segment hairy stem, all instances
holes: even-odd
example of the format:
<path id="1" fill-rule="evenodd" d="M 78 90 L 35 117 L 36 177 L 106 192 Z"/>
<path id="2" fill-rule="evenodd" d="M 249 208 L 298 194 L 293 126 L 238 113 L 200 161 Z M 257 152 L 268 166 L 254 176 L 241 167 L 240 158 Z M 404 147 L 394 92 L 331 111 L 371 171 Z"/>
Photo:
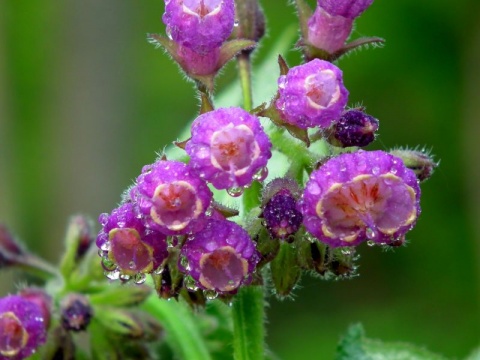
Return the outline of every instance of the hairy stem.
<path id="1" fill-rule="evenodd" d="M 248 286 L 240 289 L 234 300 L 232 312 L 234 327 L 234 360 L 260 360 L 264 359 L 264 337 L 265 333 L 264 328 L 264 295 L 262 286 Z"/>

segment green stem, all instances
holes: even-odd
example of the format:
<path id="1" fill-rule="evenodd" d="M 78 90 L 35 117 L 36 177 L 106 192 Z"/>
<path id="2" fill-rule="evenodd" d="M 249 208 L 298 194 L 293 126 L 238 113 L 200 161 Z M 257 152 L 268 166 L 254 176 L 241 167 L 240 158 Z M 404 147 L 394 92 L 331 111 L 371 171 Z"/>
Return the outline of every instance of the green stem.
<path id="1" fill-rule="evenodd" d="M 234 360 L 260 360 L 264 359 L 264 338 L 265 334 L 264 327 L 264 298 L 263 287 L 259 286 L 250 286 L 241 288 L 235 297 L 233 305 L 232 313 L 234 325 Z"/>
<path id="2" fill-rule="evenodd" d="M 240 80 L 241 84 L 244 102 L 244 109 L 248 111 L 252 110 L 253 106 L 252 96 L 251 75 L 250 59 L 249 54 L 243 52 L 237 56 Z"/>
<path id="3" fill-rule="evenodd" d="M 169 301 L 157 298 L 156 296 L 151 296 L 147 301 L 143 303 L 142 308 L 158 320 L 166 330 L 166 340 L 176 354 L 177 358 L 188 360 L 208 360 L 212 359 L 203 340 L 190 309 L 182 303 L 173 300 Z"/>
<path id="4" fill-rule="evenodd" d="M 15 266 L 24 271 L 28 273 L 44 280 L 49 280 L 53 278 L 60 278 L 61 276 L 56 268 L 45 261 L 33 255 L 27 255 L 18 259 Z"/>

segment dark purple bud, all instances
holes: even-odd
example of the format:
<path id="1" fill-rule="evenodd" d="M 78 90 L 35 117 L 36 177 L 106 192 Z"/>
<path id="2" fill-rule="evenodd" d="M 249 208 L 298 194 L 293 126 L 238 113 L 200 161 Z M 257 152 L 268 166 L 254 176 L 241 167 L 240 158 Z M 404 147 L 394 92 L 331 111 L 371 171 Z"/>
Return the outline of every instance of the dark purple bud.
<path id="1" fill-rule="evenodd" d="M 44 319 L 40 308 L 34 303 L 27 300 L 20 296 L 8 296 L 0 300 L 0 359 L 13 359 L 17 360 L 24 359 L 33 354 L 39 346 L 45 342 L 46 338 L 46 331 Z"/>
<path id="2" fill-rule="evenodd" d="M 9 266 L 13 266 L 18 264 L 18 260 L 27 254 L 20 244 L 16 241 L 14 237 L 10 232 L 4 224 L 0 224 L 0 269 Z"/>
<path id="3" fill-rule="evenodd" d="M 62 326 L 67 330 L 76 332 L 85 330 L 88 326 L 93 315 L 93 310 L 87 298 L 79 294 L 70 294 L 62 300 L 60 307 L 61 317 Z"/>
<path id="4" fill-rule="evenodd" d="M 358 110 L 349 110 L 344 113 L 338 121 L 333 124 L 331 130 L 332 130 L 331 135 L 328 140 L 332 145 L 340 147 L 350 147 L 354 146 L 359 147 L 364 147 L 371 143 L 375 138 L 375 134 L 379 126 L 379 121 L 373 117 Z"/>
<path id="5" fill-rule="evenodd" d="M 266 226 L 272 237 L 285 240 L 298 231 L 303 221 L 303 217 L 297 206 L 297 200 L 299 196 L 299 188 L 295 181 L 288 179 L 276 179 L 266 186 L 263 199 L 263 216 Z"/>
<path id="6" fill-rule="evenodd" d="M 93 225 L 90 219 L 82 215 L 76 215 L 71 218 L 69 231 L 73 232 L 70 235 L 75 238 L 75 246 L 77 246 L 76 256 L 75 260 L 77 261 L 81 259 L 85 254 L 91 245 L 94 241 L 95 235 L 94 237 Z"/>
<path id="7" fill-rule="evenodd" d="M 418 180 L 422 182 L 430 178 L 435 170 L 439 163 L 433 160 L 433 156 L 424 150 L 418 150 L 399 149 L 390 151 L 391 154 L 400 158 L 401 158 L 406 167 L 412 170 L 416 175 Z"/>

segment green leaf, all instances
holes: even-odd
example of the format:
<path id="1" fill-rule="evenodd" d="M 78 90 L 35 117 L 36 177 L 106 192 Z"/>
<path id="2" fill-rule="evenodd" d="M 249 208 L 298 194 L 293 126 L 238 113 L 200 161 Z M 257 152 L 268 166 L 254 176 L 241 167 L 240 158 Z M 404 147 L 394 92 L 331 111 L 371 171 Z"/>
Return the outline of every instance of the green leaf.
<path id="1" fill-rule="evenodd" d="M 365 334 L 361 323 L 350 326 L 347 332 L 340 342 L 337 348 L 336 360 L 448 360 L 444 357 L 433 353 L 423 348 L 406 343 L 388 342 L 390 343 L 365 338 Z"/>
<path id="2" fill-rule="evenodd" d="M 159 299 L 155 296 L 151 296 L 142 306 L 142 309 L 146 311 L 158 320 L 164 328 L 166 332 L 166 341 L 179 359 L 192 360 L 210 360 L 212 358 L 207 349 L 205 342 L 200 333 L 198 326 L 190 309 L 183 303 L 172 300 L 168 301 L 163 299 Z"/>

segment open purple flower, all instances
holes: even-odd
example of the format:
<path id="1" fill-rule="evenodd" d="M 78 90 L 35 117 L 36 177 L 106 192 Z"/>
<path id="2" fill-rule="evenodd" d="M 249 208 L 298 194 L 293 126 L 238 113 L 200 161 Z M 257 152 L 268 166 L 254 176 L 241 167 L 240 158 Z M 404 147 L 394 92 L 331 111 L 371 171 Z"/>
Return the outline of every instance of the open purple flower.
<path id="1" fill-rule="evenodd" d="M 233 292 L 240 286 L 249 282 L 252 274 L 260 258 L 254 243 L 246 231 L 238 224 L 225 220 L 210 220 L 204 229 L 188 238 L 181 251 L 179 265 L 179 269 L 186 274 L 191 276 L 196 282 L 197 286 L 205 290 L 210 290 L 218 292 Z"/>
<path id="2" fill-rule="evenodd" d="M 278 79 L 279 97 L 275 104 L 282 115 L 285 121 L 300 128 L 304 129 L 312 127 L 326 127 L 330 126 L 332 122 L 340 117 L 348 100 L 348 92 L 343 83 L 342 71 L 334 65 L 326 61 L 315 59 L 305 64 L 291 68 L 287 74 L 282 76 Z"/>
<path id="3" fill-rule="evenodd" d="M 106 271 L 117 271 L 121 274 L 131 276 L 141 273 L 149 273 L 160 267 L 168 255 L 166 237 L 164 234 L 154 230 L 146 228 L 141 218 L 138 217 L 138 211 L 133 203 L 129 202 L 112 211 L 111 215 L 105 214 L 100 215 L 99 220 L 103 228 L 99 233 L 97 237 L 96 244 L 104 253 Z"/>
<path id="4" fill-rule="evenodd" d="M 46 338 L 46 329 L 44 320 L 40 307 L 36 304 L 27 300 L 20 296 L 11 295 L 0 299 L 0 360 L 18 360 L 27 358 L 35 352 L 37 348 L 45 342 Z"/>
<path id="5" fill-rule="evenodd" d="M 240 108 L 220 108 L 219 109 L 202 114 L 192 123 L 192 136 L 185 149 L 191 158 L 189 165 L 195 171 L 205 180 L 212 183 L 216 189 L 226 189 L 250 185 L 258 173 L 262 171 L 271 155 L 271 143 L 264 131 L 258 118 Z"/>
<path id="6" fill-rule="evenodd" d="M 185 234 L 201 230 L 206 217 L 205 213 L 211 202 L 212 194 L 205 182 L 198 176 L 192 172 L 188 166 L 181 162 L 161 160 L 150 166 L 144 167 L 142 173 L 137 179 L 137 186 L 131 191 L 132 199 L 138 203 L 140 211 L 143 215 L 148 227 L 168 235 Z"/>
<path id="7" fill-rule="evenodd" d="M 354 153 L 345 153 L 330 160 L 311 174 L 303 195 L 302 206 L 302 212 L 304 216 L 304 224 L 309 232 L 323 242 L 335 247 L 340 246 L 354 246 L 366 240 L 381 244 L 389 244 L 393 243 L 413 227 L 420 212 L 420 189 L 414 172 L 404 166 L 402 160 L 382 151 L 365 152 L 360 150 Z"/>
<path id="8" fill-rule="evenodd" d="M 163 16 L 163 21 L 166 25 L 166 30 L 173 41 L 200 54 L 204 54 L 213 50 L 221 46 L 224 41 L 229 37 L 233 29 L 235 15 L 234 0 L 165 0 L 165 12 Z"/>

